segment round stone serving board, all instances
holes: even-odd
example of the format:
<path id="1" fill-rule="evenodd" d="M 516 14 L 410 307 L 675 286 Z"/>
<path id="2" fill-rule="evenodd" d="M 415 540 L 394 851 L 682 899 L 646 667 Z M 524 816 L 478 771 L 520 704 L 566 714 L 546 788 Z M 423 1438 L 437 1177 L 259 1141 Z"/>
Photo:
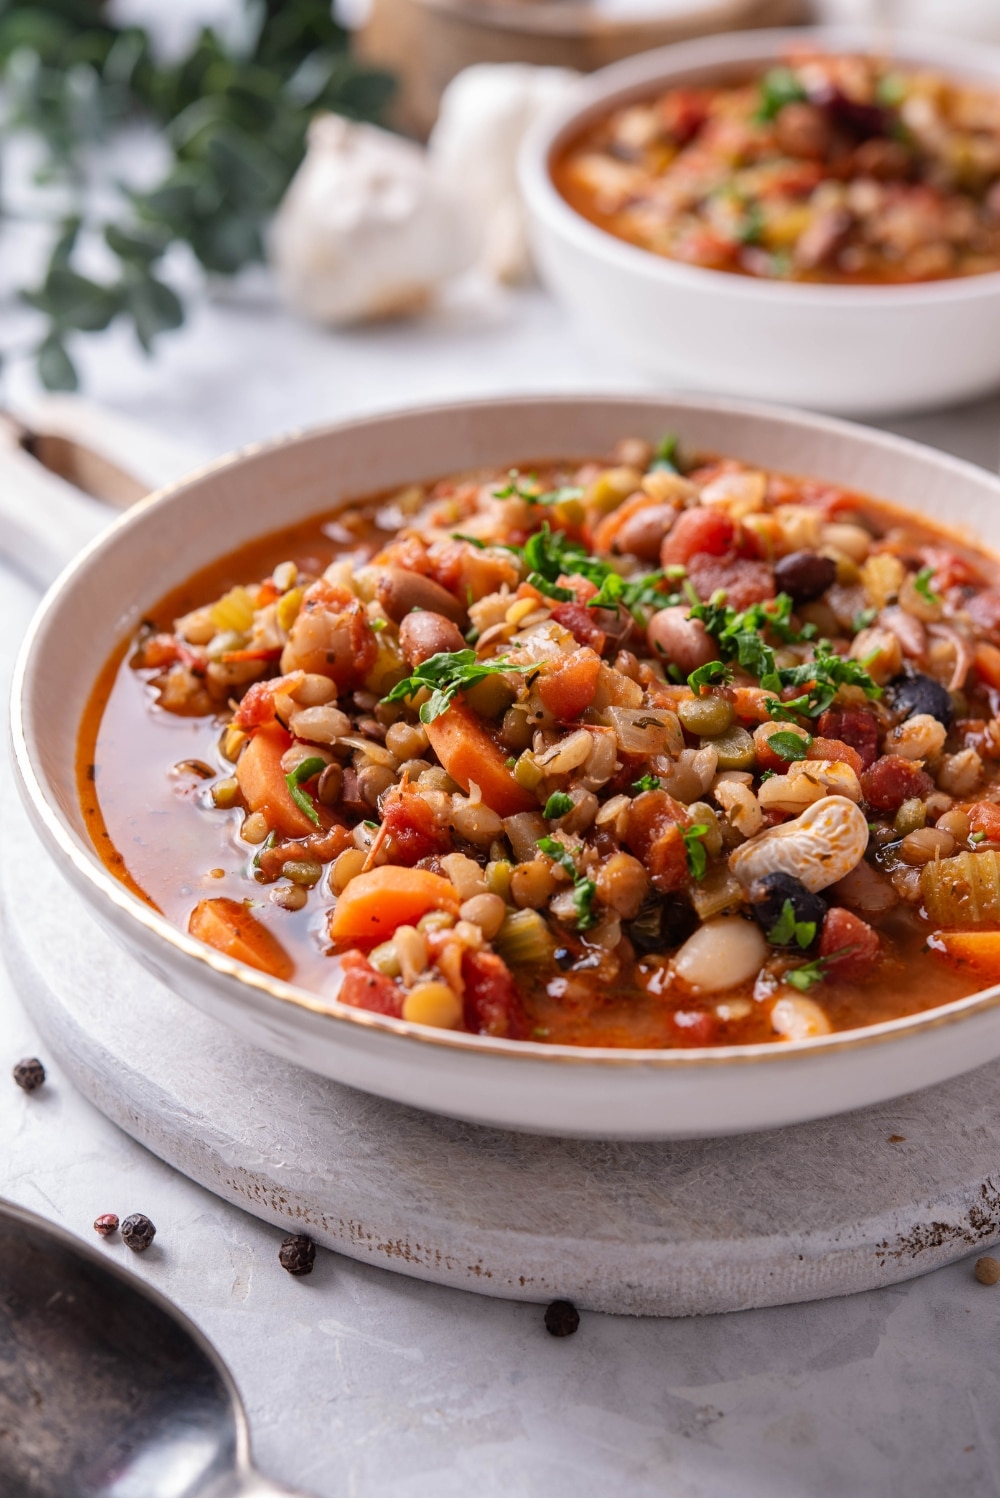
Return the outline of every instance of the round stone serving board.
<path id="1" fill-rule="evenodd" d="M 430 1281 L 538 1303 L 563 1295 L 585 1308 L 618 1313 L 686 1315 L 807 1301 L 905 1280 L 1000 1239 L 1000 1065 L 994 1064 L 943 1086 L 851 1115 L 758 1135 L 669 1143 L 598 1143 L 505 1133 L 426 1114 L 351 1090 L 252 1048 L 158 983 L 98 927 L 75 892 L 60 887 L 55 901 L 36 900 L 47 882 L 20 874 L 46 858 L 27 822 L 7 777 L 3 786 L 0 879 L 4 952 L 17 988 L 45 1038 L 49 1054 L 103 1113 L 161 1158 L 228 1201 L 282 1228 L 303 1229 L 332 1250 Z"/>

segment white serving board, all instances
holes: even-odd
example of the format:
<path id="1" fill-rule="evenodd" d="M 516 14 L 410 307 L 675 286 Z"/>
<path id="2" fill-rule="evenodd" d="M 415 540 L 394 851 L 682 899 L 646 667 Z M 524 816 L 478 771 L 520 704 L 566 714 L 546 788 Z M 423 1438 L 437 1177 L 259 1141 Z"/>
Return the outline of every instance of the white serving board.
<path id="1" fill-rule="evenodd" d="M 18 803 L 8 774 L 3 781 L 0 880 L 4 953 L 16 986 L 45 1039 L 49 1054 L 97 1108 L 150 1150 L 221 1197 L 280 1227 L 303 1229 L 332 1250 L 444 1285 L 536 1302 L 566 1295 L 583 1308 L 620 1313 L 670 1315 L 719 1312 L 822 1298 L 903 1281 L 1000 1239 L 1000 1066 L 995 1064 L 946 1085 L 862 1112 L 750 1137 L 667 1143 L 596 1143 L 503 1133 L 426 1114 L 351 1090 L 252 1048 L 158 983 L 104 933 L 68 886 L 54 902 L 35 899 L 50 883 L 36 873 L 44 854 Z"/>

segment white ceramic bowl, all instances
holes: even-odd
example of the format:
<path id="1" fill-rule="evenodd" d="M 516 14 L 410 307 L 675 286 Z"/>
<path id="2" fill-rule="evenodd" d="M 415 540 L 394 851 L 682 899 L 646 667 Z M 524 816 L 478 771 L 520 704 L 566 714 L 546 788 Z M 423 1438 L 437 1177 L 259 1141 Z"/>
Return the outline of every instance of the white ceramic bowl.
<path id="1" fill-rule="evenodd" d="M 755 72 L 779 60 L 789 44 L 811 38 L 828 50 L 867 50 L 864 33 L 821 29 L 740 33 L 701 39 L 638 56 L 592 75 L 528 135 L 519 158 L 520 181 L 535 260 L 546 283 L 591 332 L 595 346 L 615 345 L 642 367 L 674 384 L 862 415 L 884 414 L 959 402 L 985 392 L 1000 382 L 1000 272 L 911 286 L 833 286 L 768 281 L 684 265 L 631 245 L 592 225 L 559 195 L 551 178 L 551 159 L 582 127 L 622 105 L 674 85 L 711 83 Z M 1000 50 L 897 35 L 893 52 L 900 60 L 931 65 L 947 73 L 1000 86 Z"/>
<path id="2" fill-rule="evenodd" d="M 434 1030 L 339 1005 L 235 962 L 177 930 L 108 873 L 86 836 L 75 789 L 74 746 L 87 695 L 112 646 L 133 629 L 151 604 L 206 562 L 247 540 L 356 496 L 466 468 L 561 456 L 580 459 L 605 451 L 623 434 L 655 439 L 675 430 L 689 450 L 721 451 L 785 471 L 821 476 L 965 525 L 992 544 L 1000 544 L 1000 480 L 969 465 L 910 443 L 823 418 L 697 398 L 604 398 L 592 396 L 548 396 L 445 406 L 352 422 L 263 447 L 221 462 L 155 495 L 117 521 L 72 564 L 45 597 L 21 652 L 13 689 L 12 739 L 21 790 L 33 822 L 58 863 L 107 929 L 167 985 L 256 1044 L 321 1074 L 386 1097 L 471 1121 L 539 1132 L 637 1139 L 718 1135 L 786 1124 L 862 1106 L 946 1079 L 1000 1055 L 1000 988 L 911 1018 L 804 1042 L 680 1051 L 624 1051 L 510 1042 Z"/>

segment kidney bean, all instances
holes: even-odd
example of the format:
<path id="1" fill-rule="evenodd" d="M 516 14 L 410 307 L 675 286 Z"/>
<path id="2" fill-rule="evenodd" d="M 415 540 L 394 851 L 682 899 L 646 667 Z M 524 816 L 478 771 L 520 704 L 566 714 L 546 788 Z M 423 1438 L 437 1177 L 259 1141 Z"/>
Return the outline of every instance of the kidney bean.
<path id="1" fill-rule="evenodd" d="M 701 621 L 688 618 L 688 606 L 678 605 L 658 611 L 650 620 L 647 631 L 647 638 L 652 651 L 660 660 L 674 664 L 686 676 L 696 669 L 716 659 L 718 654 L 717 645 L 709 635 Z"/>
<path id="2" fill-rule="evenodd" d="M 624 521 L 615 534 L 614 545 L 617 552 L 631 554 L 644 561 L 653 562 L 658 558 L 665 535 L 673 523 L 676 512 L 673 504 L 648 504 Z"/>
<path id="3" fill-rule="evenodd" d="M 398 624 L 415 609 L 435 613 L 458 623 L 465 615 L 464 607 L 449 591 L 428 577 L 401 567 L 388 566 L 381 568 L 376 586 L 378 600 L 388 617 Z"/>
<path id="4" fill-rule="evenodd" d="M 402 620 L 399 630 L 399 644 L 405 658 L 411 666 L 416 666 L 435 654 L 461 651 L 467 645 L 453 621 L 432 610 L 420 610 L 406 615 Z"/>
<path id="5" fill-rule="evenodd" d="M 833 583 L 836 577 L 836 563 L 830 558 L 805 549 L 787 555 L 776 562 L 774 569 L 774 580 L 777 591 L 788 593 L 796 604 L 807 603 L 819 598 Z"/>

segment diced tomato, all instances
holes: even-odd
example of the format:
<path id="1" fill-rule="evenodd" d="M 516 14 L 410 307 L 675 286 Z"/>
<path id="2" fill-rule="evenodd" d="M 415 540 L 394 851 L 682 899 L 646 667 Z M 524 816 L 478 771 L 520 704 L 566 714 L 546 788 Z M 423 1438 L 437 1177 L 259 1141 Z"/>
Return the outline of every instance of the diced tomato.
<path id="1" fill-rule="evenodd" d="M 160 633 L 149 637 L 140 645 L 134 663 L 138 668 L 163 669 L 176 663 L 181 659 L 180 644 L 176 636 L 168 634 Z"/>
<path id="2" fill-rule="evenodd" d="M 719 557 L 700 552 L 689 558 L 687 565 L 688 578 L 702 601 L 708 601 L 716 591 L 722 589 L 725 593 L 726 601 L 733 609 L 740 610 L 774 597 L 775 587 L 773 570 L 767 563 L 739 556 L 734 551 Z"/>
<path id="3" fill-rule="evenodd" d="M 861 758 L 863 769 L 871 766 L 878 756 L 879 732 L 877 720 L 869 710 L 855 707 L 834 707 L 825 711 L 817 720 L 817 729 L 820 736 L 841 741 L 854 748 Z"/>
<path id="4" fill-rule="evenodd" d="M 253 683 L 245 693 L 234 715 L 234 724 L 241 729 L 247 730 L 275 722 L 275 694 L 280 693 L 290 693 L 302 684 L 303 673 L 295 672 L 285 676 Z"/>
<path id="5" fill-rule="evenodd" d="M 706 508 L 692 508 L 681 513 L 663 542 L 661 550 L 661 563 L 664 568 L 681 564 L 685 565 L 698 553 L 717 557 L 729 552 L 734 545 L 736 534 L 735 524 L 722 511 Z"/>
<path id="6" fill-rule="evenodd" d="M 337 998 L 341 1003 L 388 1016 L 400 1018 L 402 1013 L 403 992 L 392 980 L 375 969 L 359 950 L 350 950 L 339 956 L 344 977 Z"/>
<path id="7" fill-rule="evenodd" d="M 817 736 L 813 740 L 807 752 L 807 760 L 818 760 L 835 761 L 848 764 L 859 778 L 864 768 L 864 763 L 860 754 L 854 747 L 839 739 Z"/>
<path id="8" fill-rule="evenodd" d="M 662 790 L 641 793 L 633 799 L 629 807 L 624 843 L 645 866 L 655 887 L 664 894 L 687 886 L 689 873 L 682 829 L 689 821 L 685 808 Z"/>
<path id="9" fill-rule="evenodd" d="M 825 960 L 824 971 L 826 976 L 839 981 L 854 982 L 868 977 L 879 955 L 880 943 L 878 935 L 865 921 L 841 907 L 832 907 L 824 919 L 819 948 L 820 958 Z"/>
<path id="10" fill-rule="evenodd" d="M 717 1040 L 720 1023 L 715 1015 L 703 1011 L 679 1010 L 671 1016 L 672 1034 L 669 1044 L 675 1047 L 699 1047 L 710 1046 Z"/>
<path id="11" fill-rule="evenodd" d="M 922 563 L 934 569 L 929 583 L 934 591 L 943 592 L 955 586 L 977 586 L 982 579 L 978 569 L 969 562 L 949 549 L 928 545 L 919 549 L 919 556 Z"/>
<path id="12" fill-rule="evenodd" d="M 395 788 L 386 794 L 381 806 L 382 823 L 395 842 L 396 850 L 394 862 L 411 867 L 431 855 L 445 852 L 452 846 L 449 831 L 438 824 L 430 807 L 418 793 L 411 789 Z"/>
<path id="13" fill-rule="evenodd" d="M 528 1033 L 527 1019 L 515 980 L 507 966 L 499 956 L 491 952 L 466 950 L 462 960 L 462 976 L 464 984 L 464 1019 L 466 1027 L 472 1033 L 512 1039 L 524 1039 Z"/>
<path id="14" fill-rule="evenodd" d="M 560 720 L 570 720 L 579 716 L 593 702 L 602 661 L 591 649 L 581 648 L 567 657 L 557 658 L 557 665 L 538 679 L 538 692 L 544 706 Z"/>
<path id="15" fill-rule="evenodd" d="M 602 654 L 606 643 L 606 634 L 596 622 L 593 611 L 579 603 L 564 602 L 556 605 L 552 612 L 552 618 L 572 634 L 580 646 L 591 647 L 598 655 Z"/>
<path id="16" fill-rule="evenodd" d="M 684 146 L 691 141 L 708 118 L 709 112 L 707 91 L 681 88 L 672 90 L 662 97 L 656 107 L 663 130 L 678 146 Z"/>
<path id="17" fill-rule="evenodd" d="M 982 801 L 973 805 L 968 811 L 971 833 L 981 834 L 985 837 L 980 843 L 984 841 L 993 844 L 1000 843 L 1000 805 L 987 801 Z"/>
<path id="18" fill-rule="evenodd" d="M 974 656 L 974 667 L 979 677 L 988 686 L 995 689 L 1000 689 L 1000 649 L 986 642 L 981 642 L 976 645 Z"/>
<path id="19" fill-rule="evenodd" d="M 863 795 L 870 807 L 879 811 L 895 812 L 907 800 L 926 796 L 933 789 L 934 783 L 931 777 L 915 763 L 896 755 L 883 755 L 863 772 L 860 778 Z"/>

